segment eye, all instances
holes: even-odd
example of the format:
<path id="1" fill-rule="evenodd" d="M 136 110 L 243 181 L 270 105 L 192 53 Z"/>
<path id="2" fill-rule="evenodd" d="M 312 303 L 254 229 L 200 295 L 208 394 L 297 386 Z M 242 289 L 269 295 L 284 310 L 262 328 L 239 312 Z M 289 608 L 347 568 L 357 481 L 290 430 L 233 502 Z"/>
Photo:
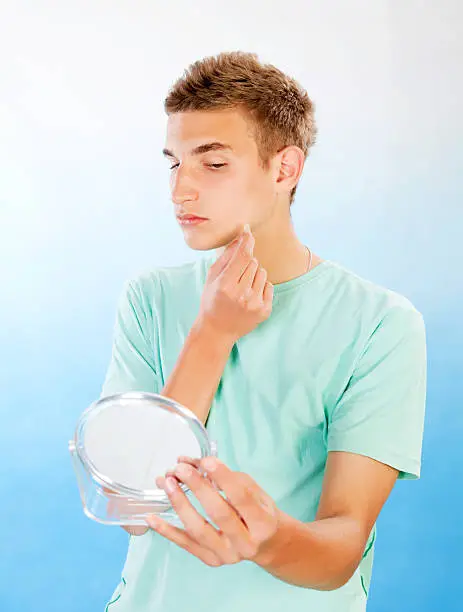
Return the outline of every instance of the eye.
<path id="1" fill-rule="evenodd" d="M 206 164 L 206 166 L 207 166 L 214 169 L 215 170 L 227 165 L 228 164 L 223 163 L 219 163 L 217 164 Z M 170 167 L 170 170 L 172 170 L 178 167 L 180 165 L 177 163 Z"/>

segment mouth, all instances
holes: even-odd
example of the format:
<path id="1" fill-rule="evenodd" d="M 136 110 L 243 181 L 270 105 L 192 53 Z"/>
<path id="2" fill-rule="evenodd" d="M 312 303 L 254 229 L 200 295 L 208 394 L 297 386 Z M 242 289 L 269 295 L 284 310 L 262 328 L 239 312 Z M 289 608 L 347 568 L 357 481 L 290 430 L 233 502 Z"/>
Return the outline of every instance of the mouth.
<path id="1" fill-rule="evenodd" d="M 208 221 L 208 219 L 200 217 L 193 215 L 187 215 L 183 216 L 178 216 L 177 219 L 180 225 L 183 226 L 191 226 L 198 225 L 207 221 Z"/>

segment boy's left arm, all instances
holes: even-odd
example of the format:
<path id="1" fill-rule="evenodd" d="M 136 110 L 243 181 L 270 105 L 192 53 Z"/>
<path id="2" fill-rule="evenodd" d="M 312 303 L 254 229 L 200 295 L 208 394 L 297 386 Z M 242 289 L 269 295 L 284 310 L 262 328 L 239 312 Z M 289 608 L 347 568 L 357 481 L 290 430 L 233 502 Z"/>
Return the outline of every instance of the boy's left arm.
<path id="1" fill-rule="evenodd" d="M 158 486 L 165 488 L 174 509 L 183 524 L 184 529 L 171 525 L 159 517 L 147 517 L 147 524 L 160 534 L 211 566 L 233 564 L 243 560 L 252 561 L 281 580 L 299 586 L 321 590 L 333 590 L 345 584 L 354 573 L 361 559 L 372 527 L 397 478 L 397 470 L 364 456 L 342 452 L 331 452 L 328 457 L 322 494 L 314 522 L 304 523 L 279 510 L 273 500 L 249 475 L 234 471 L 217 459 L 209 457 L 201 460 L 183 458 L 174 470 L 164 477 L 157 479 Z M 176 483 L 181 480 L 198 499 L 209 520 L 200 515 Z M 207 472 L 208 478 L 203 477 L 198 468 Z M 226 500 L 217 492 L 224 491 Z"/>
<path id="2" fill-rule="evenodd" d="M 175 476 L 186 484 L 200 502 L 206 513 L 218 526 L 218 530 L 197 513 L 173 479 L 162 479 L 158 486 L 165 486 L 173 506 L 186 529 L 179 529 L 154 518 L 147 523 L 162 535 L 212 566 L 235 563 L 242 559 L 251 560 L 281 580 L 300 586 L 321 590 L 333 590 L 345 584 L 354 573 L 361 560 L 372 528 L 397 478 L 419 479 L 426 390 L 426 347 L 424 323 L 421 314 L 414 309 L 397 307 L 390 310 L 370 336 L 343 393 L 329 414 L 327 437 L 327 459 L 321 496 L 315 520 L 309 523 L 302 522 L 280 511 L 269 497 L 249 475 L 233 471 L 219 461 L 206 458 L 199 461 L 215 487 L 196 470 L 183 463 L 176 468 Z M 217 488 L 226 494 L 226 502 L 217 492 Z"/>
<path id="3" fill-rule="evenodd" d="M 368 538 L 380 512 L 393 487 L 398 475 L 397 470 L 365 456 L 342 452 L 329 452 L 321 497 L 315 522 L 303 523 L 286 514 L 280 517 L 278 530 L 256 562 L 270 573 L 284 581 L 301 586 L 323 590 L 331 590 L 341 587 L 350 579 L 361 561 Z"/>
<path id="4" fill-rule="evenodd" d="M 285 580 L 329 589 L 341 586 L 352 576 L 361 560 L 372 528 L 397 479 L 417 479 L 420 473 L 426 390 L 426 338 L 423 316 L 414 308 L 397 306 L 390 309 L 374 330 L 363 349 L 347 387 L 329 415 L 327 445 L 328 453 L 322 493 L 315 522 L 303 524 L 289 517 L 283 523 L 280 533 L 280 545 L 273 548 L 274 554 L 266 562 L 266 568 L 273 574 Z"/>

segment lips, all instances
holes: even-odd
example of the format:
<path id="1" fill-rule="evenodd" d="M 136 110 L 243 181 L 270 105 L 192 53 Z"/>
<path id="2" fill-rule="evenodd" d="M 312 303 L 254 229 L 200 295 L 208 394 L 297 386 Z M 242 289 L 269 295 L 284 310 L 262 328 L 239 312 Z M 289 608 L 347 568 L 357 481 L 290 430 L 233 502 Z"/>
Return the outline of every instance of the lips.
<path id="1" fill-rule="evenodd" d="M 187 221 L 204 220 L 208 220 L 205 218 L 190 214 L 186 215 L 180 215 L 176 217 L 181 221 Z"/>

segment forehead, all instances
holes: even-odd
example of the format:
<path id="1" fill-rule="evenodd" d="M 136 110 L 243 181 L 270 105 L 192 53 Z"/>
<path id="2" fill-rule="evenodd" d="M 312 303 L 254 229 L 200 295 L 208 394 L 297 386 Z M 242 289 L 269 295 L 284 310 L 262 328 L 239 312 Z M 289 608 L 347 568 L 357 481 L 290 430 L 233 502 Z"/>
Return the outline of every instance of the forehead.
<path id="1" fill-rule="evenodd" d="M 243 113 L 235 109 L 228 110 L 200 111 L 193 111 L 174 113 L 168 117 L 166 135 L 166 148 L 170 150 L 176 155 L 186 155 L 191 149 L 208 142 L 220 142 L 232 146 L 232 153 L 243 154 L 252 149 L 256 149 L 256 146 L 249 121 L 245 118 Z"/>

